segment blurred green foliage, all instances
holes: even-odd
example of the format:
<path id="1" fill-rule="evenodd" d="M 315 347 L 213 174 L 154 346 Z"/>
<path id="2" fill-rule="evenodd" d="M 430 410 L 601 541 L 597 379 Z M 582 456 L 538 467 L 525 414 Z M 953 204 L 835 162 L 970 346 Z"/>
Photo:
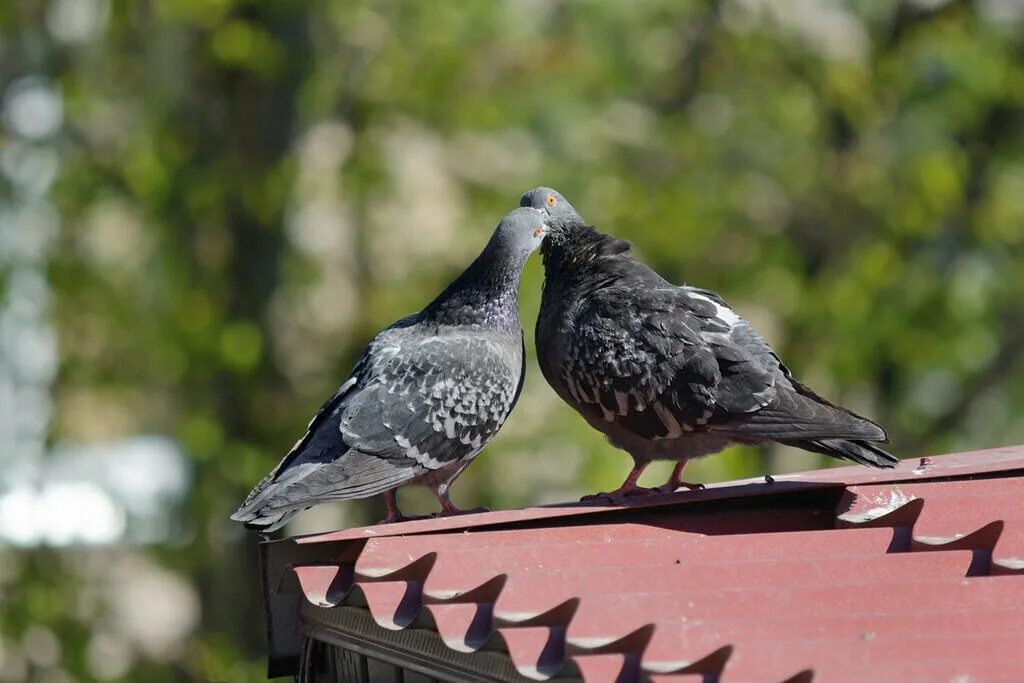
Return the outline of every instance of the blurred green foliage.
<path id="1" fill-rule="evenodd" d="M 170 539 L 137 551 L 187 582 L 199 597 L 200 624 L 178 649 L 132 652 L 127 670 L 98 667 L 115 614 L 97 605 L 93 594 L 116 549 L 5 551 L 0 575 L 0 625 L 8 672 L 38 680 L 261 680 L 263 669 L 262 617 L 253 539 L 229 522 L 229 513 L 302 432 L 309 417 L 345 376 L 364 344 L 379 328 L 422 306 L 471 259 L 522 192 L 542 183 L 559 188 L 596 226 L 633 241 L 642 257 L 669 279 L 716 289 L 760 329 L 797 374 L 825 394 L 883 422 L 902 457 L 1024 441 L 1022 343 L 1024 339 L 1024 16 L 1009 3 L 929 2 L 598 1 L 260 2 L 241 0 L 20 0 L 0 5 L 0 86 L 28 74 L 51 80 L 63 99 L 59 174 L 48 196 L 59 212 L 61 229 L 46 258 L 60 352 L 52 441 L 86 443 L 145 433 L 171 434 L 193 466 L 194 480 Z M 502 432 L 453 490 L 459 505 L 505 507 L 562 500 L 618 483 L 629 463 L 553 396 L 531 360 L 521 404 Z M 836 464 L 800 451 L 734 449 L 687 472 L 703 481 Z M 383 514 L 376 500 L 311 513 L 302 529 L 368 523 Z M 529 348 L 543 274 L 536 258 L 528 266 L 521 298 Z M 38 651 L 49 632 L 60 642 L 56 662 L 33 657 L 10 669 L 20 650 Z M 402 494 L 410 511 L 434 509 L 426 495 Z"/>

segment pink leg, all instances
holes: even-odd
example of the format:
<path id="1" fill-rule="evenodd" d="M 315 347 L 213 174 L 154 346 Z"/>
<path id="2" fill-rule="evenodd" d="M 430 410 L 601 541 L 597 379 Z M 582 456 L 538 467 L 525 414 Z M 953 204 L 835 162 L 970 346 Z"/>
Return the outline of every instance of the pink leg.
<path id="1" fill-rule="evenodd" d="M 693 490 L 698 490 L 706 488 L 703 484 L 695 483 L 689 483 L 682 480 L 682 474 L 688 460 L 681 460 L 676 463 L 668 480 L 665 484 L 657 488 L 658 492 L 669 493 L 675 492 L 678 488 L 683 487 Z"/>
<path id="2" fill-rule="evenodd" d="M 385 519 L 381 520 L 378 524 L 387 524 L 423 518 L 420 516 L 406 516 L 398 509 L 396 490 L 391 490 L 384 493 L 384 498 L 388 513 Z"/>
<path id="3" fill-rule="evenodd" d="M 648 463 L 642 464 L 635 464 L 620 487 L 613 491 L 585 496 L 580 501 L 585 501 L 603 499 L 612 499 L 622 497 L 649 494 L 656 490 L 638 486 L 636 482 L 642 474 Z"/>
<path id="4" fill-rule="evenodd" d="M 439 515 L 440 517 L 468 514 L 472 514 L 484 512 L 489 512 L 489 508 L 481 507 L 465 510 L 459 508 L 451 501 L 446 489 L 444 493 L 435 490 L 434 492 L 440 504 L 442 509 Z"/>

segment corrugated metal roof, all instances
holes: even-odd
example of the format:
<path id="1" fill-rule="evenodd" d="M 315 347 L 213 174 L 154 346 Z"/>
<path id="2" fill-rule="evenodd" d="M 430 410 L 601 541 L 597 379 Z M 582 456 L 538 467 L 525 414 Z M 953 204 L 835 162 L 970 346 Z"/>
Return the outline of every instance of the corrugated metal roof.
<path id="1" fill-rule="evenodd" d="M 843 468 L 778 477 L 774 484 L 756 480 L 639 499 L 625 507 L 571 504 L 356 529 L 272 543 L 267 579 L 271 599 L 290 571 L 309 605 L 307 620 L 343 605 L 365 610 L 381 630 L 433 630 L 454 653 L 503 652 L 520 675 L 528 678 L 581 677 L 587 681 L 676 680 L 767 681 L 1024 681 L 1024 446 L 905 462 L 894 471 Z M 283 639 L 280 619 L 270 638 Z"/>

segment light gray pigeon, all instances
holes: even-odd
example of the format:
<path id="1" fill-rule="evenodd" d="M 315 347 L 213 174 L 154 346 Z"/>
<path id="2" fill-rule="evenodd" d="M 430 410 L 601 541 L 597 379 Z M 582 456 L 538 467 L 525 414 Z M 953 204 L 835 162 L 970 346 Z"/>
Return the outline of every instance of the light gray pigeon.
<path id="1" fill-rule="evenodd" d="M 389 522 L 405 519 L 397 507 L 396 489 L 411 485 L 427 486 L 436 494 L 445 515 L 461 512 L 449 499 L 448 487 L 499 430 L 518 399 L 524 376 L 524 345 L 518 307 L 518 293 L 523 266 L 546 234 L 545 213 L 529 208 L 519 208 L 503 219 L 479 257 L 427 307 L 381 331 L 369 344 L 346 381 L 315 415 L 306 433 L 278 466 L 251 492 L 232 519 L 266 531 L 277 529 L 296 513 L 318 503 L 384 494 Z"/>
<path id="2" fill-rule="evenodd" d="M 750 444 L 773 441 L 875 467 L 893 468 L 898 460 L 872 443 L 888 441 L 882 427 L 824 399 L 796 380 L 765 341 L 713 291 L 671 284 L 630 254 L 630 244 L 590 228 L 559 192 L 542 186 L 523 195 L 520 206 L 547 210 L 549 232 L 541 247 L 545 269 L 545 281 L 536 332 L 539 365 L 550 386 L 594 427 L 633 457 L 635 465 L 622 486 L 609 496 L 651 492 L 635 484 L 645 467 L 654 460 L 673 460 L 677 463 L 668 482 L 656 491 L 673 491 L 680 486 L 699 487 L 680 480 L 686 461 L 717 452 L 732 443 Z"/>

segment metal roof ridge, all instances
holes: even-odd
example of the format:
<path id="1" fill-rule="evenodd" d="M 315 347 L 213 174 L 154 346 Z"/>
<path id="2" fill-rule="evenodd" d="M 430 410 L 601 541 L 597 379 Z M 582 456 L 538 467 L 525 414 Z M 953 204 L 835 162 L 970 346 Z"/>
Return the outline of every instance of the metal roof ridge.
<path id="1" fill-rule="evenodd" d="M 522 523 L 582 517 L 598 514 L 614 514 L 626 511 L 683 505 L 709 501 L 751 497 L 852 485 L 931 481 L 975 475 L 1024 471 L 1024 445 L 994 448 L 986 450 L 904 460 L 893 470 L 875 470 L 859 466 L 822 469 L 774 476 L 774 482 L 768 483 L 762 478 L 713 483 L 702 490 L 647 496 L 619 504 L 602 504 L 570 502 L 457 516 L 414 520 L 392 524 L 360 527 L 294 537 L 293 541 L 299 545 L 380 537 L 427 534 L 494 527 L 514 526 Z"/>

